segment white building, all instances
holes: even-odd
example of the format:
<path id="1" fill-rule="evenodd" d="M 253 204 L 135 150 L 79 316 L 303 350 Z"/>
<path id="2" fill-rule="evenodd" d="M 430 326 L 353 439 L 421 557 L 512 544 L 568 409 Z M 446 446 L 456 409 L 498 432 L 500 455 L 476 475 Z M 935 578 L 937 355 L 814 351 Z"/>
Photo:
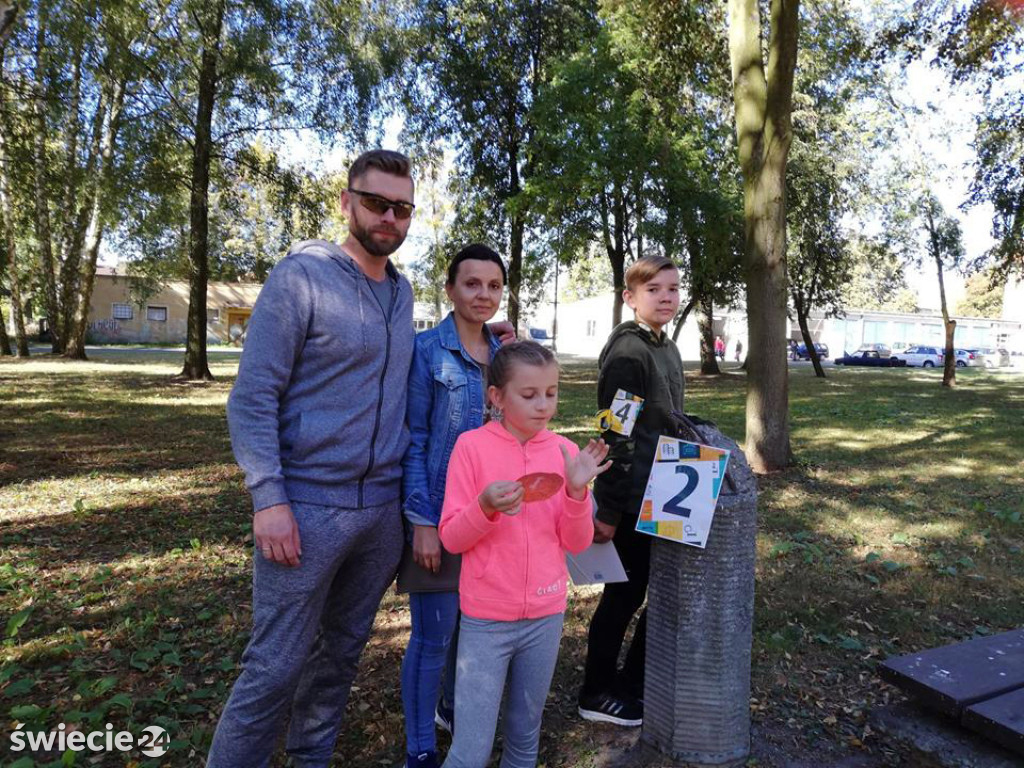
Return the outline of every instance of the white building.
<path id="1" fill-rule="evenodd" d="M 941 315 L 932 312 L 906 313 L 850 309 L 844 317 L 826 318 L 819 312 L 812 313 L 808 323 L 814 340 L 828 345 L 831 358 L 869 343 L 944 345 L 944 331 Z M 613 296 L 609 293 L 573 302 L 558 302 L 556 346 L 559 352 L 587 357 L 597 357 L 612 329 Z M 1017 283 L 1012 290 L 1008 285 L 1002 319 L 957 317 L 955 345 L 964 348 L 997 347 L 1024 353 L 1024 283 Z M 743 308 L 715 308 L 714 333 L 721 336 L 726 343 L 728 360 L 733 359 L 737 340 L 748 350 L 747 317 Z M 678 346 L 684 360 L 700 360 L 699 335 L 695 314 L 691 313 L 678 338 Z M 530 325 L 553 331 L 554 307 L 549 304 L 542 306 L 535 314 Z M 802 343 L 802 336 L 794 317 L 788 324 L 788 336 Z M 632 319 L 632 310 L 623 306 L 623 320 Z"/>

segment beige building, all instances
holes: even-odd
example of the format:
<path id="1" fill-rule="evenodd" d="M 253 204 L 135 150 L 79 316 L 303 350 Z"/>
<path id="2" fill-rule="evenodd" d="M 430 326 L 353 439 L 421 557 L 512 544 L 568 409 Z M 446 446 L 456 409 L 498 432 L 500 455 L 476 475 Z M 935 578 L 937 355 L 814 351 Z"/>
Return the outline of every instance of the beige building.
<path id="1" fill-rule="evenodd" d="M 185 344 L 189 298 L 187 281 L 175 281 L 164 284 L 158 292 L 141 301 L 132 292 L 132 278 L 116 268 L 98 266 L 91 300 L 87 331 L 87 344 Z M 207 291 L 207 343 L 241 345 L 252 310 L 263 284 L 253 283 L 231 283 L 210 281 Z M 435 326 L 433 306 L 417 301 L 414 306 L 414 325 L 417 332 Z M 26 330 L 31 337 L 45 329 L 45 319 L 32 317 L 32 307 L 27 305 Z M 9 307 L 4 306 L 4 315 L 10 335 L 14 335 L 13 320 Z"/>
<path id="2" fill-rule="evenodd" d="M 186 338 L 189 295 L 187 282 L 177 281 L 164 284 L 160 290 L 139 303 L 131 291 L 131 278 L 114 268 L 98 267 L 90 307 L 87 342 L 94 343 L 184 343 Z M 214 282 L 210 281 L 207 292 L 207 335 L 210 343 L 240 343 L 262 284 Z"/>

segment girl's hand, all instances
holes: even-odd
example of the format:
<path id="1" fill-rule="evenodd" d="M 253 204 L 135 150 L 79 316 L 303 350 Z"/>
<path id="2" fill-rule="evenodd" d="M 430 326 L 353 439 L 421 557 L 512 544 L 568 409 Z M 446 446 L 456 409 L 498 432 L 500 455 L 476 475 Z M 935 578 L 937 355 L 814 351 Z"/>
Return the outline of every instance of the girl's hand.
<path id="1" fill-rule="evenodd" d="M 413 552 L 414 562 L 421 567 L 436 574 L 440 570 L 441 554 L 441 547 L 437 528 L 427 525 L 415 525 L 413 537 Z"/>
<path id="2" fill-rule="evenodd" d="M 568 495 L 573 499 L 582 500 L 585 496 L 587 485 L 598 475 L 610 468 L 611 460 L 602 464 L 608 453 L 610 447 L 601 439 L 596 441 L 592 439 L 576 456 L 571 458 L 565 446 L 559 445 L 565 465 L 565 475 Z"/>
<path id="3" fill-rule="evenodd" d="M 498 513 L 510 515 L 518 514 L 524 491 L 522 484 L 518 482 L 493 482 L 486 487 L 478 499 L 481 508 L 489 520 L 493 520 Z"/>

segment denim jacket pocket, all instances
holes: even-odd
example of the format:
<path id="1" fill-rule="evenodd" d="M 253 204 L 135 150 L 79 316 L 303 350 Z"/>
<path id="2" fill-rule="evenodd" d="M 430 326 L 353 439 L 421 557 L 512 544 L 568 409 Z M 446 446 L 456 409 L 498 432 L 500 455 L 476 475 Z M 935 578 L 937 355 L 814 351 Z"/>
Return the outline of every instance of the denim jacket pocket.
<path id="1" fill-rule="evenodd" d="M 465 422 L 469 408 L 470 388 L 466 372 L 452 365 L 436 366 L 432 371 L 435 394 L 432 423 L 432 444 L 429 451 L 428 462 L 429 484 L 431 496 L 443 497 L 443 490 L 448 462 L 458 436 L 466 429 Z"/>

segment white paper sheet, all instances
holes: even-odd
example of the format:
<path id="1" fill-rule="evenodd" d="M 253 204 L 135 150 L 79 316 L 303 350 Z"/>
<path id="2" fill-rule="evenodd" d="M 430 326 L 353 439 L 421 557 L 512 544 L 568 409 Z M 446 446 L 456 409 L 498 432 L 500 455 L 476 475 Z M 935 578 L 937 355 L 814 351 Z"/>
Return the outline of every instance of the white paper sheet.
<path id="1" fill-rule="evenodd" d="M 566 559 L 568 570 L 574 584 L 579 585 L 587 584 L 624 582 L 628 579 L 613 543 L 609 542 L 595 543 L 577 555 L 566 553 Z"/>

